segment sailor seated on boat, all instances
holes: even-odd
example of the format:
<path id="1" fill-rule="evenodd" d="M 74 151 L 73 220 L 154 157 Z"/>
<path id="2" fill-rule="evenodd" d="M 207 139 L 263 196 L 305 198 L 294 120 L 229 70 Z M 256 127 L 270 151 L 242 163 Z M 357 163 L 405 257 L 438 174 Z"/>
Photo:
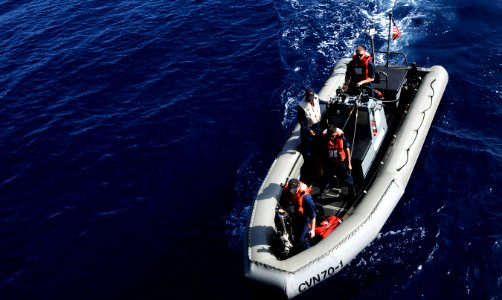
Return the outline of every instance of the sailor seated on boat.
<path id="1" fill-rule="evenodd" d="M 322 167 L 323 187 L 325 188 L 340 187 L 340 184 L 349 187 L 349 192 L 353 187 L 352 177 L 349 172 L 352 170 L 350 146 L 344 135 L 343 131 L 335 126 L 331 126 L 327 129 L 323 131 L 323 137 L 324 153 L 322 161 Z"/>
<path id="2" fill-rule="evenodd" d="M 359 46 L 354 54 L 352 59 L 347 66 L 347 69 L 345 78 L 345 82 L 342 88 L 343 91 L 350 95 L 357 95 L 361 92 L 359 88 L 363 85 L 365 85 L 373 91 L 372 81 L 373 82 L 375 78 L 375 67 L 372 56 L 367 52 L 365 46 Z M 370 96 L 374 97 L 372 92 Z"/>
<path id="3" fill-rule="evenodd" d="M 284 186 L 279 203 L 279 213 L 283 213 L 286 211 L 292 216 L 292 221 L 294 252 L 299 252 L 310 247 L 310 243 L 309 239 L 315 237 L 316 215 L 315 204 L 311 195 L 310 194 L 310 188 L 305 183 L 293 178 Z"/>

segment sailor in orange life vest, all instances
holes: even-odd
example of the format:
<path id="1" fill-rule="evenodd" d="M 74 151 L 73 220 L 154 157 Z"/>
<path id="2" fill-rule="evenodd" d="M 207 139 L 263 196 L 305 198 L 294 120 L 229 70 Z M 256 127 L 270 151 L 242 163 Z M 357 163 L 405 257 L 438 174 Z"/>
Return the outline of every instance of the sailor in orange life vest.
<path id="1" fill-rule="evenodd" d="M 285 210 L 292 216 L 293 237 L 293 241 L 296 251 L 301 251 L 310 247 L 310 243 L 309 239 L 315 237 L 316 215 L 315 204 L 310 193 L 311 188 L 304 183 L 298 180 L 293 178 L 284 187 L 279 203 L 279 213 L 284 213 Z"/>
<path id="2" fill-rule="evenodd" d="M 352 177 L 348 172 L 352 170 L 351 159 L 350 145 L 346 139 L 342 130 L 334 126 L 331 126 L 323 132 L 324 151 L 325 155 L 323 156 L 322 173 L 324 184 L 324 188 L 331 187 L 333 183 L 338 187 L 342 184 L 349 187 L 349 191 L 352 191 L 353 186 Z"/>
<path id="3" fill-rule="evenodd" d="M 305 161 L 304 178 L 305 181 L 310 184 L 319 168 L 319 154 L 321 147 L 322 141 L 321 124 L 320 126 L 321 116 L 320 104 L 326 104 L 330 101 L 320 100 L 311 87 L 306 89 L 304 101 L 299 104 L 297 110 L 297 120 L 301 127 L 301 152 Z"/>
<path id="4" fill-rule="evenodd" d="M 359 46 L 356 51 L 348 65 L 345 78 L 345 82 L 342 88 L 343 91 L 350 95 L 355 95 L 359 94 L 359 87 L 366 84 L 369 88 L 373 89 L 372 83 L 375 77 L 375 67 L 372 56 L 367 52 L 364 46 Z M 369 96 L 374 96 L 372 92 Z"/>

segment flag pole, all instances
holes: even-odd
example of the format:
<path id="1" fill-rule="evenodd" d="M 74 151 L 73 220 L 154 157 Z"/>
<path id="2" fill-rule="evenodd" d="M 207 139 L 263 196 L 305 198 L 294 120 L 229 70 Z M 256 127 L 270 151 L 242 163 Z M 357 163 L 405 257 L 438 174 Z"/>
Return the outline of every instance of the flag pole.
<path id="1" fill-rule="evenodd" d="M 387 68 L 389 64 L 390 46 L 391 35 L 392 27 L 392 12 L 393 11 L 389 12 L 389 28 L 388 39 L 388 43 L 386 59 L 386 66 Z"/>

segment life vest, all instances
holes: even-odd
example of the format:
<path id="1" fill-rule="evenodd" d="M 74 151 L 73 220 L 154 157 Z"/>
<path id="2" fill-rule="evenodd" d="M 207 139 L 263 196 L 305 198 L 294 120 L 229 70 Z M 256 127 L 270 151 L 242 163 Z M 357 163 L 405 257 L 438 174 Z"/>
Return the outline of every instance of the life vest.
<path id="1" fill-rule="evenodd" d="M 317 123 L 321 121 L 321 113 L 320 108 L 319 99 L 317 95 L 315 95 L 314 100 L 314 105 L 312 106 L 309 102 L 304 100 L 299 104 L 303 109 L 305 113 L 308 128 L 309 127 L 313 126 L 312 125 Z"/>
<path id="2" fill-rule="evenodd" d="M 354 53 L 353 58 L 350 63 L 353 68 L 352 80 L 350 81 L 355 83 L 359 82 L 368 78 L 368 66 L 369 62 L 373 60 L 372 56 L 367 52 L 366 51 L 361 59 L 357 59 L 355 54 Z"/>
<path id="3" fill-rule="evenodd" d="M 342 223 L 342 220 L 338 217 L 334 216 L 330 216 L 318 224 L 315 228 L 315 232 L 316 236 L 321 239 L 324 238 L 330 234 L 338 225 Z"/>
<path id="4" fill-rule="evenodd" d="M 304 214 L 303 203 L 303 198 L 306 194 L 311 192 L 311 188 L 309 187 L 305 184 L 301 182 L 300 181 L 299 189 L 295 194 L 291 196 L 291 204 L 287 209 L 289 213 L 295 213 L 299 215 L 303 215 Z M 286 184 L 283 189 L 283 193 L 287 192 L 288 194 L 289 192 L 289 188 L 288 184 Z"/>
<path id="5" fill-rule="evenodd" d="M 328 153 L 328 158 L 338 162 L 341 161 L 345 161 L 346 155 L 345 151 L 344 150 L 343 133 L 340 129 L 340 131 L 337 131 L 337 135 L 335 139 L 333 141 L 327 133 L 324 133 L 325 143 Z"/>

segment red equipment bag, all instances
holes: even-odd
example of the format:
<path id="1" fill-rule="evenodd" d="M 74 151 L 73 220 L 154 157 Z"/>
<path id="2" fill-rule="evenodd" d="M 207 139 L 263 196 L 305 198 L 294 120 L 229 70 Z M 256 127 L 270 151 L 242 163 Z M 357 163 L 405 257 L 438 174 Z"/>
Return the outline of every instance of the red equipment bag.
<path id="1" fill-rule="evenodd" d="M 318 225 L 316 226 L 315 231 L 316 236 L 320 236 L 320 237 L 324 238 L 343 221 L 341 219 L 335 216 L 330 216 L 327 218 Z"/>

